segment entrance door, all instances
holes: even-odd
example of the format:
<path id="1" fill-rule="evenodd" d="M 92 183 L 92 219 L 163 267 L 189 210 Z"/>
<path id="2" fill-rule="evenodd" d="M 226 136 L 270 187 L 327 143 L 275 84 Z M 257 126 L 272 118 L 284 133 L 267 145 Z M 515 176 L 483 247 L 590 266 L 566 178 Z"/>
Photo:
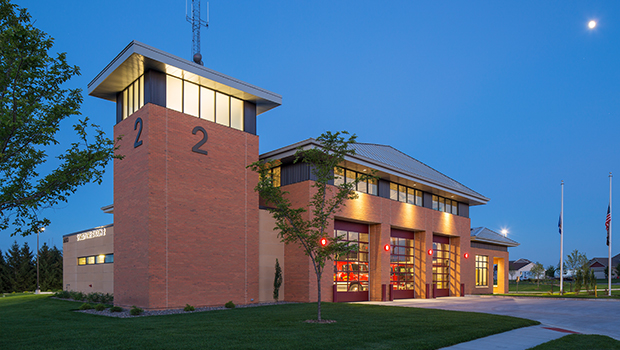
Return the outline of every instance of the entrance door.
<path id="1" fill-rule="evenodd" d="M 338 242 L 346 243 L 357 248 L 356 250 L 348 254 L 336 257 L 334 264 L 334 300 L 340 302 L 363 301 L 369 300 L 369 236 L 368 225 L 356 223 L 347 222 L 335 220 L 335 233 L 338 238 Z"/>
<path id="2" fill-rule="evenodd" d="M 450 246 L 448 237 L 437 236 L 433 236 L 433 273 L 434 295 L 436 297 L 449 296 L 449 287 L 450 265 Z"/>

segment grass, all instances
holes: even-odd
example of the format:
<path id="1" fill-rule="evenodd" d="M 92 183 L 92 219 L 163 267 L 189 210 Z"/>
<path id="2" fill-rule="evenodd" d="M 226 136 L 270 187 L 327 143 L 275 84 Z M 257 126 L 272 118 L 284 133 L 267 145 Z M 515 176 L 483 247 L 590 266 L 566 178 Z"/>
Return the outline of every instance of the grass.
<path id="1" fill-rule="evenodd" d="M 86 348 L 91 349 L 159 349 L 182 348 L 245 349 L 315 349 L 320 348 L 357 349 L 383 349 L 403 347 L 414 349 L 434 349 L 538 323 L 530 320 L 496 315 L 438 310 L 351 304 L 324 303 L 323 312 L 324 319 L 337 320 L 332 324 L 310 324 L 303 321 L 316 318 L 316 304 L 289 304 L 173 315 L 122 319 L 73 312 L 81 303 L 52 299 L 47 296 L 29 296 L 0 298 L 0 328 L 3 334 L 0 338 L 0 349 Z"/>
<path id="2" fill-rule="evenodd" d="M 531 350 L 553 350 L 557 349 L 568 350 L 573 350 L 592 349 L 603 350 L 620 349 L 620 342 L 608 336 L 595 335 L 571 334 L 549 342 L 544 343 L 530 349 Z"/>

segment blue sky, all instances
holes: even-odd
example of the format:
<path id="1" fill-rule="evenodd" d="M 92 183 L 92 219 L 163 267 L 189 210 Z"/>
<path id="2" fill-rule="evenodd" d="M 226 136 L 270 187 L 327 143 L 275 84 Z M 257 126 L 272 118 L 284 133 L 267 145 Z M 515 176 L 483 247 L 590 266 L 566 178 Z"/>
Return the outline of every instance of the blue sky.
<path id="1" fill-rule="evenodd" d="M 484 1 L 336 1 L 232 1 L 214 0 L 210 2 L 210 29 L 202 31 L 202 53 L 207 67 L 283 95 L 283 105 L 257 118 L 261 153 L 330 131 L 347 130 L 358 135 L 358 141 L 391 145 L 491 199 L 487 205 L 470 208 L 472 227 L 483 226 L 498 231 L 505 227 L 522 246 L 510 249 L 511 260 L 522 257 L 548 265 L 559 262 L 558 218 L 560 210 L 560 181 L 565 180 L 565 253 L 577 248 L 589 257 L 607 257 L 604 224 L 609 195 L 609 172 L 620 175 L 619 161 L 620 99 L 620 72 L 617 59 L 620 55 L 620 1 L 534 1 L 512 2 Z M 40 28 L 55 38 L 54 52 L 67 52 L 69 62 L 81 67 L 82 76 L 73 79 L 69 86 L 84 88 L 133 39 L 185 58 L 191 59 L 191 25 L 185 21 L 185 1 L 45 1 L 20 1 L 18 5 L 27 8 Z M 113 202 L 112 165 L 102 185 L 85 185 L 66 203 L 42 212 L 53 221 L 41 240 L 62 246 L 62 235 L 113 222 L 112 216 L 98 209 Z M 114 122 L 114 103 L 86 96 L 81 110 L 111 136 Z M 0 235 L 0 247 L 4 252 L 14 240 L 36 246 L 36 237 L 9 237 L 10 231 Z M 72 140 L 69 122 L 63 132 L 63 140 Z M 594 31 L 587 28 L 589 19 L 599 21 Z"/>

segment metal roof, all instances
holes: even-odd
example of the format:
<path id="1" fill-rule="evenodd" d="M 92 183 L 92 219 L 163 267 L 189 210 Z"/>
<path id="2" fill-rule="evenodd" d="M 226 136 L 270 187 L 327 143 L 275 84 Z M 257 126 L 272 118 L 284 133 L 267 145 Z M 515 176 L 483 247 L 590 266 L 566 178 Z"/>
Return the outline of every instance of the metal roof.
<path id="1" fill-rule="evenodd" d="M 386 165 L 394 169 L 398 169 L 417 179 L 418 182 L 422 181 L 431 184 L 443 186 L 452 191 L 456 191 L 459 194 L 464 194 L 475 198 L 485 203 L 488 202 L 489 199 L 425 164 L 391 146 L 367 143 L 356 143 L 351 146 L 356 152 L 357 155 L 371 159 Z"/>
<path id="2" fill-rule="evenodd" d="M 133 41 L 118 54 L 88 85 L 88 95 L 98 97 L 115 102 L 117 93 L 123 90 L 148 70 L 158 71 L 199 84 L 206 87 L 256 104 L 258 115 L 282 104 L 282 96 L 231 77 L 147 45 L 137 41 Z"/>
<path id="3" fill-rule="evenodd" d="M 484 227 L 471 228 L 471 241 L 488 243 L 498 245 L 509 247 L 515 247 L 520 245 L 519 243 L 489 229 Z"/>
<path id="4" fill-rule="evenodd" d="M 430 188 L 435 192 L 443 196 L 443 192 L 457 195 L 468 201 L 470 205 L 486 204 L 489 199 L 425 164 L 399 151 L 391 146 L 367 143 L 355 143 L 351 145 L 357 154 L 346 157 L 346 161 L 368 167 L 389 175 L 409 180 L 417 184 Z M 292 156 L 298 148 L 309 148 L 320 147 L 320 143 L 311 138 L 261 155 L 260 159 L 280 159 Z"/>

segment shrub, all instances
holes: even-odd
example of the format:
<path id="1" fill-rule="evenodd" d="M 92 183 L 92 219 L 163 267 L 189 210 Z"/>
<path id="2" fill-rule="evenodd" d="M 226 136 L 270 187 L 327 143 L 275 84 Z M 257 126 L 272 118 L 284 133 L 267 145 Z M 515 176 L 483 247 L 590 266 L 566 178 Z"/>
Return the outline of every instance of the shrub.
<path id="1" fill-rule="evenodd" d="M 118 306 L 114 306 L 109 309 L 110 312 L 121 312 L 124 310 L 120 307 Z"/>
<path id="2" fill-rule="evenodd" d="M 143 309 L 139 308 L 134 305 L 130 311 L 130 314 L 134 316 L 136 316 L 141 314 L 145 311 Z"/>
<path id="3" fill-rule="evenodd" d="M 71 291 L 69 292 L 71 299 L 75 300 L 82 301 L 86 299 L 86 295 L 83 293 L 81 292 Z"/>
<path id="4" fill-rule="evenodd" d="M 69 291 L 66 291 L 62 290 L 64 291 L 59 291 L 54 294 L 55 297 L 63 299 L 68 299 L 70 298 L 70 294 Z"/>
<path id="5" fill-rule="evenodd" d="M 95 306 L 95 310 L 98 311 L 104 311 L 106 307 L 106 306 L 102 304 L 99 304 Z"/>
<path id="6" fill-rule="evenodd" d="M 102 295 L 102 298 L 101 302 L 105 304 L 112 304 L 114 299 L 113 296 L 113 294 L 107 293 Z"/>
<path id="7" fill-rule="evenodd" d="M 226 303 L 225 306 L 227 308 L 232 309 L 236 307 L 234 303 L 232 302 L 234 301 L 230 301 Z"/>
<path id="8" fill-rule="evenodd" d="M 184 306 L 184 311 L 188 312 L 195 311 L 195 307 L 188 304 L 186 304 L 185 308 Z"/>
<path id="9" fill-rule="evenodd" d="M 93 309 L 93 306 L 91 304 L 87 303 L 83 303 L 79 308 L 79 310 L 86 310 Z"/>

